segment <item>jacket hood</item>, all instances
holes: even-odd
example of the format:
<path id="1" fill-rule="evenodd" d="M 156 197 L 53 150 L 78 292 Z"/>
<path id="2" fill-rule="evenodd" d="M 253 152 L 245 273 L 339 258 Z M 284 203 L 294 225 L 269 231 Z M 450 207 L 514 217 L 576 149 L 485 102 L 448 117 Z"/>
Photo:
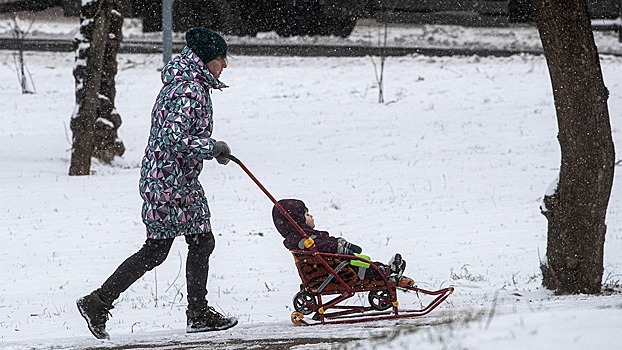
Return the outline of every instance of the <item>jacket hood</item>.
<path id="1" fill-rule="evenodd" d="M 218 89 L 229 87 L 221 82 L 212 75 L 203 63 L 200 58 L 187 47 L 185 47 L 179 54 L 166 64 L 162 70 L 161 77 L 163 84 L 179 83 L 184 81 L 191 82 L 197 82 L 202 84 L 206 84 L 209 88 Z"/>
<path id="2" fill-rule="evenodd" d="M 277 201 L 293 219 L 296 223 L 302 227 L 304 231 L 311 230 L 311 228 L 306 225 L 305 214 L 307 210 L 305 204 L 301 200 L 295 199 L 284 199 Z M 272 213 L 273 221 L 275 226 L 278 231 L 284 238 L 293 233 L 298 233 L 298 231 L 275 205 L 273 208 Z"/>

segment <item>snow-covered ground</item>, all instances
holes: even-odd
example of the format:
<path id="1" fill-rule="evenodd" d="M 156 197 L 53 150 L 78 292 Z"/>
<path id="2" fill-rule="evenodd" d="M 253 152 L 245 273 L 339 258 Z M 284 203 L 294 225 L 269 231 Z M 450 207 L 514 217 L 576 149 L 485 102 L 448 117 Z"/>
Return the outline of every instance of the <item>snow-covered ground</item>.
<path id="1" fill-rule="evenodd" d="M 119 133 L 128 150 L 112 167 L 94 164 L 92 177 L 68 177 L 70 141 L 69 121 L 74 103 L 71 53 L 26 53 L 26 63 L 36 87 L 36 94 L 22 95 L 12 52 L 0 51 L 0 108 L 3 112 L 0 134 L 0 240 L 0 349 L 74 348 L 127 346 L 139 342 L 187 342 L 211 339 L 226 348 L 228 339 L 237 339 L 335 337 L 356 339 L 345 344 L 345 348 L 410 349 L 618 349 L 622 314 L 622 294 L 597 296 L 555 296 L 540 287 L 539 257 L 546 253 L 546 219 L 538 212 L 543 193 L 559 172 L 560 152 L 550 83 L 544 57 L 523 55 L 501 58 L 412 56 L 388 58 L 385 73 L 385 104 L 378 104 L 373 58 L 233 57 L 221 79 L 232 88 L 214 92 L 215 120 L 214 138 L 228 141 L 234 152 L 276 197 L 302 198 L 314 214 L 317 225 L 364 247 L 364 252 L 381 261 L 400 251 L 408 262 L 407 273 L 426 289 L 454 285 L 457 291 L 438 309 L 423 318 L 345 326 L 295 327 L 289 321 L 292 299 L 300 284 L 293 261 L 271 223 L 271 203 L 238 166 L 207 162 L 201 178 L 210 200 L 217 246 L 210 262 L 209 300 L 217 309 L 239 318 L 241 324 L 230 330 L 213 334 L 185 335 L 185 243 L 178 239 L 166 262 L 140 280 L 118 299 L 108 326 L 112 341 L 94 340 L 75 307 L 75 299 L 97 288 L 124 259 L 141 247 L 145 237 L 140 217 L 141 202 L 137 189 L 139 166 L 149 130 L 149 113 L 159 88 L 160 55 L 121 55 L 117 86 L 117 107 L 124 121 Z M 622 277 L 622 184 L 616 176 L 609 208 L 605 255 L 605 283 L 615 287 Z M 615 143 L 622 142 L 620 111 L 622 107 L 622 58 L 603 55 L 600 62 L 610 95 L 609 106 Z M 402 294 L 400 306 L 418 305 L 417 296 Z M 294 345 L 298 349 L 326 348 L 329 344 Z"/>

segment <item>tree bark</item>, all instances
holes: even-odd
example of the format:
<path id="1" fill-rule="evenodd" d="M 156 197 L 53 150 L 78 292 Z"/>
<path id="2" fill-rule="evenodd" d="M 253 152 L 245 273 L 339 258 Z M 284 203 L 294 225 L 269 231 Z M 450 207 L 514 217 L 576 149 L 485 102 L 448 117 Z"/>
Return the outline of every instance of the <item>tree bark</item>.
<path id="1" fill-rule="evenodd" d="M 114 77 L 116 73 L 116 55 L 121 38 L 121 32 L 122 18 L 119 11 L 121 0 L 94 0 L 83 5 L 81 9 L 81 23 L 80 30 L 74 39 L 74 47 L 76 51 L 76 63 L 73 71 L 76 87 L 76 107 L 72 116 L 70 126 L 73 134 L 71 162 L 69 171 L 69 175 L 90 175 L 91 157 L 101 155 L 103 162 L 110 158 L 106 150 L 107 146 L 112 144 L 111 150 L 117 149 L 116 153 L 123 153 L 124 148 L 119 147 L 116 132 L 122 121 L 114 109 L 115 88 Z M 114 59 L 114 63 L 109 62 Z"/>
<path id="2" fill-rule="evenodd" d="M 117 55 L 122 39 L 122 32 L 123 18 L 121 14 L 122 0 L 107 1 L 106 10 L 109 25 L 107 29 L 106 42 L 101 73 L 101 80 L 97 114 L 94 129 L 94 144 L 93 157 L 98 159 L 107 164 L 111 163 L 116 156 L 122 156 L 125 150 L 124 144 L 118 137 L 118 130 L 122 122 L 121 117 L 115 108 L 116 88 L 115 78 L 117 73 Z"/>
<path id="3" fill-rule="evenodd" d="M 549 71 L 553 92 L 559 130 L 558 138 L 561 149 L 561 163 L 558 183 L 554 190 L 545 196 L 542 211 L 548 221 L 547 254 L 541 266 L 544 286 L 561 294 L 588 293 L 593 294 L 601 292 L 606 228 L 605 219 L 614 176 L 615 154 L 607 105 L 608 91 L 604 84 L 597 50 L 593 36 L 586 0 L 532 0 L 541 39 Z"/>

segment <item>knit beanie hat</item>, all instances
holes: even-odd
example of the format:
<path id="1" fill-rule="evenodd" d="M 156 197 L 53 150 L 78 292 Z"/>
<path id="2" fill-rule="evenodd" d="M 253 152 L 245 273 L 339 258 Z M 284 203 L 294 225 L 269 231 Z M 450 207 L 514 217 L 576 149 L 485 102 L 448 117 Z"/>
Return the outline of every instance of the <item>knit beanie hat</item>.
<path id="1" fill-rule="evenodd" d="M 221 35 L 205 27 L 196 27 L 187 31 L 185 37 L 187 47 L 191 49 L 201 60 L 205 64 L 227 52 L 227 44 Z"/>

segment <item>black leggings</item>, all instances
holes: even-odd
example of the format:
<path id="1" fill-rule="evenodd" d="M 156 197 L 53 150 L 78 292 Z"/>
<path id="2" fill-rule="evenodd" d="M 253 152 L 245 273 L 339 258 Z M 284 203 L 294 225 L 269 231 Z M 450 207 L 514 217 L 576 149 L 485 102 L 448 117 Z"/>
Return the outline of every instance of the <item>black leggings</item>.
<path id="1" fill-rule="evenodd" d="M 147 272 L 161 264 L 167 257 L 175 238 L 165 239 L 152 239 L 148 238 L 140 250 L 125 260 L 107 280 L 102 284 L 101 288 L 96 291 L 100 297 L 106 304 L 110 305 L 127 289 Z M 209 268 L 209 258 L 215 247 L 215 241 L 212 233 L 184 237 L 188 246 L 188 251 L 186 265 L 186 274 L 188 309 L 193 310 L 201 309 L 207 307 L 207 283 Z"/>

